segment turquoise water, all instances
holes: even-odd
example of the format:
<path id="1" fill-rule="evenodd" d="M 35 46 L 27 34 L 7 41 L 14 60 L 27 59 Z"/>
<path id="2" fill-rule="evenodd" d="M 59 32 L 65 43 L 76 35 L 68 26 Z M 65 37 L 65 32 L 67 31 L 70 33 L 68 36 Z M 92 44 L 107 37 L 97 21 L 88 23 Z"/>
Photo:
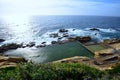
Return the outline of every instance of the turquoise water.
<path id="1" fill-rule="evenodd" d="M 39 48 L 34 50 L 35 49 L 30 50 L 27 48 L 28 49 L 24 48 L 15 50 L 7 52 L 6 55 L 10 55 L 19 56 L 25 57 L 27 59 L 34 61 L 36 63 L 42 63 L 54 61 L 59 60 L 65 58 L 67 58 L 75 56 L 86 56 L 92 58 L 93 58 L 93 53 L 92 53 L 84 47 L 78 42 L 68 42 L 68 43 L 57 45 L 48 46 L 43 48 Z"/>

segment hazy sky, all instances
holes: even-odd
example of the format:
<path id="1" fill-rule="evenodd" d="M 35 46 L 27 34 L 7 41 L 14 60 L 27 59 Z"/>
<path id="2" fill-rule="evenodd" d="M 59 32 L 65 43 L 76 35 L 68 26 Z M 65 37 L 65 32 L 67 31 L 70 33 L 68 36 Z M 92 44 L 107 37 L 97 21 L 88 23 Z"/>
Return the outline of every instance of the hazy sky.
<path id="1" fill-rule="evenodd" d="M 120 0 L 0 0 L 0 16 L 5 15 L 24 15 L 22 14 L 27 15 L 95 15 L 112 16 L 120 16 Z"/>

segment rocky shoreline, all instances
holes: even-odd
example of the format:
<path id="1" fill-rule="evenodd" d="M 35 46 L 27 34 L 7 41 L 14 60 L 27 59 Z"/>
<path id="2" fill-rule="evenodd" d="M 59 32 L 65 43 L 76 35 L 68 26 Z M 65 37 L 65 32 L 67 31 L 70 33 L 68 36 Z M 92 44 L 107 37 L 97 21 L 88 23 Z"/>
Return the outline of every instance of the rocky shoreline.
<path id="1" fill-rule="evenodd" d="M 92 41 L 91 37 L 87 36 L 82 37 L 82 36 L 71 37 L 67 34 L 68 30 L 64 29 L 60 29 L 59 32 L 60 33 L 62 33 L 62 37 L 59 37 L 58 33 L 55 33 L 49 34 L 49 37 L 54 38 L 58 38 L 58 41 L 53 41 L 52 40 L 51 45 L 58 44 L 63 44 L 67 42 L 78 41 L 84 45 L 87 45 L 100 44 L 108 47 L 108 49 L 106 49 L 94 52 L 94 59 L 91 59 L 87 57 L 83 57 L 79 56 L 70 58 L 68 58 L 61 60 L 56 61 L 54 62 L 67 63 L 81 63 L 94 66 L 99 69 L 101 70 L 110 69 L 111 69 L 111 67 L 117 63 L 119 63 L 120 61 L 120 39 L 107 39 L 99 43 Z M 35 42 L 31 42 L 27 44 L 20 43 L 22 44 L 10 43 L 12 44 L 5 44 L 1 46 L 0 47 L 0 68 L 4 67 L 7 66 L 5 67 L 11 66 L 15 66 L 20 62 L 26 62 L 26 60 L 22 58 L 16 57 L 2 56 L 5 54 L 3 53 L 10 50 L 19 49 L 17 48 L 33 47 L 39 48 L 47 46 L 46 43 L 47 42 L 42 42 L 41 44 L 36 46 Z M 93 28 L 89 30 L 96 31 L 100 31 L 100 30 L 96 28 Z M 4 39 L 0 39 L 0 42 L 4 42 L 5 41 Z M 66 40 L 62 40 L 62 38 L 66 38 Z"/>

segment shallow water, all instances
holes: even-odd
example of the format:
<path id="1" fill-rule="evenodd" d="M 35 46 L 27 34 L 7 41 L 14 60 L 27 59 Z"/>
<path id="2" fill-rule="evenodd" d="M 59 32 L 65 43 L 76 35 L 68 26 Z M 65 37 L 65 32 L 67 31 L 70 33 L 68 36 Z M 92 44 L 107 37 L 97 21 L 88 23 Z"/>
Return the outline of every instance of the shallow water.
<path id="1" fill-rule="evenodd" d="M 68 42 L 68 43 L 56 45 L 47 46 L 42 48 L 20 48 L 16 50 L 12 50 L 5 53 L 5 55 L 14 56 L 18 56 L 23 57 L 28 60 L 31 60 L 35 63 L 42 63 L 54 61 L 59 60 L 65 58 L 67 58 L 75 56 L 86 56 L 92 58 L 93 58 L 93 53 L 92 53 L 84 47 L 78 42 Z"/>

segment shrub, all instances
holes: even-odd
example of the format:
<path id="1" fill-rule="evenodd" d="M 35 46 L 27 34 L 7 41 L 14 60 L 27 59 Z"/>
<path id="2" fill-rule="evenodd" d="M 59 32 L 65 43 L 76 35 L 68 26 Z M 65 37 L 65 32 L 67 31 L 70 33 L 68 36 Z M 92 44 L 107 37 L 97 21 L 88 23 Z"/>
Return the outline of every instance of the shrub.
<path id="1" fill-rule="evenodd" d="M 91 80 L 95 80 L 101 78 L 101 77 L 104 73 L 103 72 L 92 67 L 87 66 L 82 64 L 76 63 L 56 63 L 42 64 L 38 64 L 26 63 L 23 63 L 19 64 L 19 67 L 11 69 L 7 69 L 7 68 L 0 70 L 0 80 L 85 80 L 83 79 L 89 80 L 87 79 Z"/>

